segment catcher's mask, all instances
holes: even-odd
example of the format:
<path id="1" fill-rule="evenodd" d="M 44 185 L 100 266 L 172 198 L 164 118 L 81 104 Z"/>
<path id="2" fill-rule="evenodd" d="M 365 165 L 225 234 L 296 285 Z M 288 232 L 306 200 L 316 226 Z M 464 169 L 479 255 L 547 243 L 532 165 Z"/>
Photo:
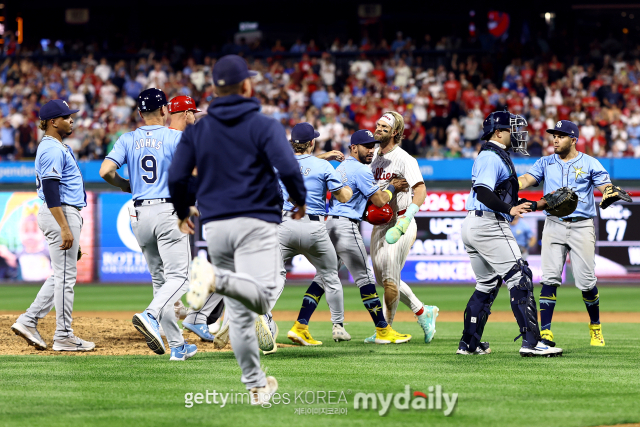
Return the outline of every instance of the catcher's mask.
<path id="1" fill-rule="evenodd" d="M 483 123 L 483 134 L 481 139 L 488 140 L 495 130 L 502 129 L 508 129 L 510 132 L 511 145 L 514 152 L 518 152 L 528 156 L 530 154 L 526 151 L 528 139 L 528 131 L 521 130 L 528 125 L 526 119 L 519 115 L 512 114 L 505 109 L 505 111 L 494 112 L 489 114 Z"/>

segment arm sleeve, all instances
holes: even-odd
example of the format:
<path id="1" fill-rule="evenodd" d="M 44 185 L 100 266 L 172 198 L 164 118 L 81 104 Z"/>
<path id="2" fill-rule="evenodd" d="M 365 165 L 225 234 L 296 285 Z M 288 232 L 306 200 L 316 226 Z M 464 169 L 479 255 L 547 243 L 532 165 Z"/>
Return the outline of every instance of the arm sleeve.
<path id="1" fill-rule="evenodd" d="M 500 200 L 496 194 L 491 190 L 484 186 L 474 186 L 474 190 L 476 191 L 478 200 L 490 209 L 494 211 L 509 214 L 511 209 L 510 205 Z"/>
<path id="2" fill-rule="evenodd" d="M 50 208 L 56 207 L 60 207 L 61 205 L 60 193 L 59 192 L 60 181 L 55 179 L 46 179 L 42 181 L 42 188 L 47 206 Z"/>
<path id="3" fill-rule="evenodd" d="M 327 187 L 330 192 L 334 192 L 339 190 L 344 187 L 345 184 L 342 182 L 341 175 L 333 167 L 330 163 L 325 161 L 326 165 L 325 174 L 325 180 L 327 184 Z"/>
<path id="4" fill-rule="evenodd" d="M 118 138 L 111 151 L 111 152 L 105 157 L 115 163 L 119 168 L 126 164 L 126 152 L 125 145 L 123 139 L 124 134 Z"/>
<path id="5" fill-rule="evenodd" d="M 611 183 L 610 177 L 608 173 L 597 159 L 592 159 L 591 172 L 591 178 L 594 185 L 596 187 Z"/>
<path id="6" fill-rule="evenodd" d="M 306 191 L 298 163 L 295 158 L 292 147 L 288 142 L 284 128 L 277 121 L 273 120 L 272 124 L 262 136 L 260 149 L 272 166 L 277 169 L 281 180 L 289 195 L 298 206 L 304 205 L 306 198 Z"/>
<path id="7" fill-rule="evenodd" d="M 191 202 L 195 197 L 189 193 L 189 185 L 193 170 L 196 165 L 195 153 L 190 130 L 194 128 L 189 128 L 183 134 L 181 139 L 178 145 L 172 162 L 169 169 L 168 185 L 170 194 L 177 214 L 180 219 L 185 219 L 189 213 L 189 207 L 192 206 Z"/>
<path id="8" fill-rule="evenodd" d="M 356 175 L 355 181 L 358 188 L 363 195 L 368 199 L 380 189 L 376 181 L 370 168 L 362 168 Z"/>
<path id="9" fill-rule="evenodd" d="M 62 151 L 57 149 L 46 149 L 42 154 L 40 158 L 40 170 L 42 175 L 41 180 L 60 180 L 64 165 L 64 155 Z"/>
<path id="10" fill-rule="evenodd" d="M 527 174 L 531 175 L 536 181 L 538 185 L 544 178 L 545 167 L 544 158 L 539 158 L 534 164 L 527 172 Z"/>

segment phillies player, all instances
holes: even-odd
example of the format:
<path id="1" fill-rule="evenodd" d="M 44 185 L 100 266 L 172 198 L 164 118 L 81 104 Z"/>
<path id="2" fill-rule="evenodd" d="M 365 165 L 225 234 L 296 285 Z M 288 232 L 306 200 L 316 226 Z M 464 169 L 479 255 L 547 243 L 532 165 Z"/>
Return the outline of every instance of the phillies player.
<path id="1" fill-rule="evenodd" d="M 435 323 L 439 310 L 437 306 L 424 306 L 405 282 L 401 281 L 401 271 L 411 248 L 416 238 L 417 228 L 413 218 L 426 199 L 426 188 L 416 159 L 403 150 L 400 146 L 404 130 L 404 120 L 398 112 L 385 112 L 376 124 L 375 138 L 380 144 L 374 155 L 371 167 L 374 177 L 382 190 L 386 189 L 393 178 L 404 178 L 413 191 L 400 192 L 389 202 L 395 217 L 387 224 L 374 226 L 371 237 L 371 255 L 377 284 L 384 287 L 383 305 L 387 322 L 391 325 L 397 310 L 399 300 L 408 306 L 414 313 L 425 334 L 425 342 L 429 344 L 435 333 Z M 364 341 L 368 343 L 375 343 L 375 334 Z"/>
<path id="2" fill-rule="evenodd" d="M 191 125 L 195 123 L 195 114 L 202 111 L 196 108 L 196 104 L 193 98 L 189 96 L 182 95 L 172 98 L 169 104 L 170 122 L 170 128 L 175 130 L 184 131 L 188 125 Z"/>

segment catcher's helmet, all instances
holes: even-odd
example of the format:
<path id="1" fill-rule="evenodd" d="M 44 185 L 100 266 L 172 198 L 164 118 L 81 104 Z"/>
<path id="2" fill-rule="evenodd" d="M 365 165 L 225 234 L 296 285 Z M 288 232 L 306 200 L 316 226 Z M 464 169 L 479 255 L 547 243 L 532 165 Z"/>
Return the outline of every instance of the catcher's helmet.
<path id="1" fill-rule="evenodd" d="M 373 204 L 369 204 L 366 209 L 364 215 L 364 220 L 365 220 L 373 225 L 382 225 L 387 223 L 391 220 L 393 216 L 393 212 L 389 204 L 387 204 L 379 208 Z"/>
<path id="2" fill-rule="evenodd" d="M 182 96 L 177 96 L 171 99 L 169 103 L 169 113 L 174 113 L 186 111 L 192 111 L 195 113 L 202 112 L 196 106 L 196 104 L 193 98 L 185 95 L 180 95 Z"/>
<path id="3" fill-rule="evenodd" d="M 156 110 L 163 106 L 168 104 L 165 93 L 161 90 L 156 88 L 150 88 L 141 92 L 138 97 L 137 102 L 138 107 L 139 111 L 144 112 L 148 112 Z"/>
<path id="4" fill-rule="evenodd" d="M 505 111 L 494 112 L 489 114 L 483 123 L 483 131 L 482 140 L 488 140 L 495 130 L 502 129 L 510 130 L 511 142 L 511 146 L 514 152 L 519 152 L 525 155 L 529 155 L 527 151 L 526 151 L 528 139 L 528 132 L 520 129 L 528 125 L 526 120 L 522 116 L 512 114 L 505 109 Z"/>

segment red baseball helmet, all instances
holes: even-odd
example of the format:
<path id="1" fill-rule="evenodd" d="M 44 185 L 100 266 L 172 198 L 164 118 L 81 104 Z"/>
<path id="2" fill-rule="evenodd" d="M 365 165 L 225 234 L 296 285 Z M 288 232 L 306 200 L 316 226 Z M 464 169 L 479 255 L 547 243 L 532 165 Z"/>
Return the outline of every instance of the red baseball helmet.
<path id="1" fill-rule="evenodd" d="M 201 110 L 197 109 L 196 104 L 193 98 L 189 96 L 181 95 L 182 96 L 177 96 L 171 99 L 169 103 L 169 113 L 175 113 L 185 111 L 192 111 L 195 113 L 201 112 Z"/>
<path id="2" fill-rule="evenodd" d="M 391 220 L 393 216 L 393 212 L 388 203 L 382 207 L 378 208 L 373 204 L 369 204 L 365 210 L 364 219 L 373 225 L 382 225 L 387 223 Z"/>

